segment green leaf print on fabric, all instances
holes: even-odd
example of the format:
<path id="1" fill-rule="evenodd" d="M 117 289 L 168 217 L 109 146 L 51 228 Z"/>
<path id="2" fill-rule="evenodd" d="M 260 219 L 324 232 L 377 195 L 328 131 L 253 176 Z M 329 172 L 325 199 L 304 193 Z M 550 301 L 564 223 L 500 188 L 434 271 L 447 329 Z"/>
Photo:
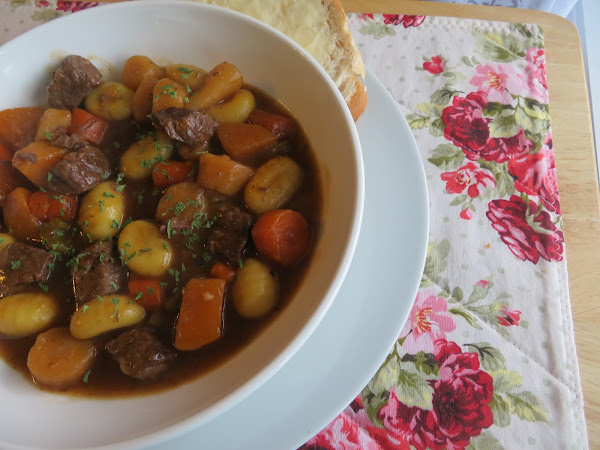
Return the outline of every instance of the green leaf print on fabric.
<path id="1" fill-rule="evenodd" d="M 445 239 L 441 241 L 434 241 L 429 243 L 424 271 L 421 283 L 421 287 L 427 287 L 435 284 L 439 284 L 441 278 L 440 273 L 445 270 L 447 263 L 447 259 L 450 249 L 450 245 L 448 240 Z"/>
<path id="2" fill-rule="evenodd" d="M 482 343 L 465 344 L 468 348 L 470 352 L 478 354 L 481 365 L 488 371 L 495 371 L 507 368 L 506 367 L 506 360 L 499 350 L 495 348 L 486 342 L 481 342 Z"/>
<path id="3" fill-rule="evenodd" d="M 504 450 L 504 448 L 501 444 L 498 439 L 497 439 L 489 433 L 483 432 L 480 435 L 472 438 L 469 444 L 466 448 L 468 450 Z"/>
<path id="4" fill-rule="evenodd" d="M 360 33 L 364 35 L 372 35 L 376 40 L 383 38 L 387 36 L 392 36 L 396 34 L 394 28 L 385 24 L 378 22 L 373 21 L 369 19 L 366 19 L 366 24 L 362 26 L 359 30 Z"/>
<path id="5" fill-rule="evenodd" d="M 61 12 L 49 9 L 39 9 L 41 10 L 37 10 L 32 14 L 31 18 L 36 21 L 40 21 L 45 22 L 55 19 L 63 15 L 62 14 Z"/>
<path id="6" fill-rule="evenodd" d="M 10 4 L 12 8 L 14 8 L 22 6 L 29 4 L 31 0 L 10 0 Z"/>
<path id="7" fill-rule="evenodd" d="M 548 422 L 547 414 L 543 406 L 537 397 L 530 392 L 526 391 L 521 393 L 511 394 L 507 394 L 506 399 L 510 409 L 511 413 L 515 414 L 523 420 L 531 422 Z"/>
<path id="8" fill-rule="evenodd" d="M 480 53 L 487 59 L 497 62 L 510 62 L 525 56 L 526 47 L 524 41 L 519 39 L 513 35 L 505 33 L 482 33 L 477 30 L 472 32 L 475 44 Z"/>
<path id="9" fill-rule="evenodd" d="M 464 156 L 461 149 L 451 144 L 441 144 L 431 151 L 431 155 L 427 160 L 444 171 L 457 169 L 461 165 L 464 160 Z"/>

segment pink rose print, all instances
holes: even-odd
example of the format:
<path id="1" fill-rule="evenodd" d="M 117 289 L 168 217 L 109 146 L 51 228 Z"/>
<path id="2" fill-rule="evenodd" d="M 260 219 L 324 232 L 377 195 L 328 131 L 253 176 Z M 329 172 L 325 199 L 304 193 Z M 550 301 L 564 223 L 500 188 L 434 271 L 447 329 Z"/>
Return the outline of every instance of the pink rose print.
<path id="1" fill-rule="evenodd" d="M 549 99 L 548 96 L 545 65 L 545 50 L 533 47 L 528 49 L 526 55 L 526 60 L 528 64 L 525 69 L 525 74 L 520 76 L 529 92 L 529 96 L 542 103 L 548 103 Z"/>
<path id="2" fill-rule="evenodd" d="M 463 449 L 468 446 L 471 438 L 480 434 L 483 429 L 493 425 L 493 415 L 489 405 L 493 395 L 493 381 L 490 375 L 481 370 L 478 355 L 473 353 L 463 353 L 455 343 L 444 340 L 439 340 L 435 342 L 434 355 L 440 367 L 440 379 L 428 381 L 433 390 L 432 410 L 426 410 L 416 407 L 409 407 L 400 402 L 396 395 L 395 388 L 391 388 L 388 403 L 380 408 L 378 415 L 384 426 L 398 440 L 408 439 L 409 443 L 418 450 L 430 449 L 434 450 L 451 449 Z"/>
<path id="3" fill-rule="evenodd" d="M 89 8 L 97 6 L 99 2 L 82 1 L 58 0 L 57 3 L 56 10 L 61 11 L 71 12 L 75 12 Z"/>
<path id="4" fill-rule="evenodd" d="M 374 441 L 350 418 L 343 412 L 318 434 L 307 442 L 303 448 L 307 450 L 316 449 L 328 449 L 335 450 L 339 449 L 350 450 L 379 450 L 382 448 Z"/>
<path id="5" fill-rule="evenodd" d="M 478 90 L 486 93 L 489 101 L 494 102 L 499 102 L 505 104 L 511 104 L 513 99 L 512 95 L 519 95 L 523 90 L 523 84 L 512 65 L 506 64 L 488 64 L 484 66 L 480 65 L 476 67 L 476 75 L 469 81 L 472 85 L 476 86 Z"/>
<path id="6" fill-rule="evenodd" d="M 479 287 L 485 287 L 490 283 L 486 280 L 480 280 L 475 284 Z"/>
<path id="7" fill-rule="evenodd" d="M 453 194 L 460 194 L 466 189 L 469 197 L 474 198 L 483 193 L 487 188 L 491 188 L 496 185 L 493 174 L 488 169 L 482 169 L 476 162 L 470 162 L 453 172 L 445 172 L 440 175 L 441 179 L 446 182 L 446 191 Z"/>
<path id="8" fill-rule="evenodd" d="M 540 151 L 534 154 L 529 154 L 516 158 L 510 159 L 508 163 L 508 168 L 509 172 L 515 179 L 515 187 L 518 192 L 522 192 L 529 195 L 537 195 L 547 210 L 560 214 L 560 199 L 558 191 L 558 186 L 556 174 L 555 161 L 553 151 L 546 146 L 543 146 Z"/>
<path id="9" fill-rule="evenodd" d="M 453 142 L 459 147 L 466 151 L 465 153 L 469 159 L 478 159 L 478 155 L 486 146 L 489 136 L 488 124 L 491 120 L 483 117 L 483 109 L 487 103 L 487 95 L 483 92 L 473 92 L 468 94 L 465 98 L 456 96 L 452 100 L 452 105 L 445 108 L 442 112 L 442 120 L 445 126 L 444 131 L 444 137 Z M 474 156 L 468 156 L 472 152 Z"/>
<path id="10" fill-rule="evenodd" d="M 374 15 L 371 13 L 363 13 L 365 14 L 361 14 L 357 17 L 359 17 L 359 20 L 372 19 L 374 18 Z"/>
<path id="11" fill-rule="evenodd" d="M 470 220 L 473 218 L 473 214 L 469 207 L 461 211 L 459 215 L 462 219 L 466 220 Z"/>
<path id="12" fill-rule="evenodd" d="M 445 64 L 442 59 L 439 55 L 431 57 L 432 61 L 431 62 L 427 62 L 427 61 L 423 63 L 423 69 L 434 75 L 442 73 L 445 67 Z"/>
<path id="13" fill-rule="evenodd" d="M 49 2 L 46 0 L 37 0 L 39 1 L 35 2 L 35 6 L 38 8 L 45 7 L 49 7 Z"/>
<path id="14" fill-rule="evenodd" d="M 499 163 L 505 162 L 511 158 L 521 156 L 529 153 L 535 146 L 533 142 L 527 138 L 521 129 L 517 135 L 507 138 L 492 138 L 488 140 L 486 147 L 479 152 L 479 156 L 488 161 L 495 161 Z M 473 159 L 470 154 L 465 154 L 469 159 Z"/>
<path id="15" fill-rule="evenodd" d="M 503 305 L 500 310 L 500 316 L 495 316 L 499 324 L 506 327 L 511 326 L 518 326 L 520 319 L 521 311 L 516 310 L 512 311 L 508 309 L 507 305 Z"/>
<path id="16" fill-rule="evenodd" d="M 396 26 L 402 24 L 405 28 L 412 27 L 416 27 L 422 24 L 426 16 L 412 15 L 401 15 L 387 14 L 383 14 L 385 24 L 394 25 Z"/>
<path id="17" fill-rule="evenodd" d="M 492 222 L 492 226 L 500 235 L 502 241 L 507 244 L 512 253 L 523 261 L 528 260 L 536 264 L 540 257 L 548 261 L 561 261 L 562 257 L 564 237 L 562 232 L 558 230 L 552 221 L 550 215 L 530 199 L 527 205 L 521 197 L 513 195 L 509 200 L 500 199 L 491 201 L 488 205 L 487 217 Z"/>
<path id="18" fill-rule="evenodd" d="M 424 291 L 418 293 L 415 301 L 401 335 L 406 337 L 402 346 L 405 352 L 414 354 L 423 351 L 426 353 L 432 353 L 434 346 L 436 340 L 445 338 L 446 333 L 454 330 L 456 326 L 450 313 L 447 312 L 447 302 L 445 298 L 441 297 L 437 297 L 429 292 Z"/>

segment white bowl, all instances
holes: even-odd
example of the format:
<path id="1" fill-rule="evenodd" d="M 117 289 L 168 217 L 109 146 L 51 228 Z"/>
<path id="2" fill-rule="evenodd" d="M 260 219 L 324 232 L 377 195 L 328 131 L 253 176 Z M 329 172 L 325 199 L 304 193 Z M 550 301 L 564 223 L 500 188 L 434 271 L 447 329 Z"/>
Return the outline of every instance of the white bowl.
<path id="1" fill-rule="evenodd" d="M 45 86 L 50 73 L 65 55 L 77 54 L 90 58 L 109 78 L 118 79 L 124 61 L 133 54 L 144 54 L 160 62 L 188 62 L 208 69 L 226 59 L 240 68 L 246 81 L 263 89 L 286 105 L 303 125 L 317 157 L 324 193 L 323 226 L 314 257 L 300 288 L 284 310 L 253 342 L 221 366 L 193 381 L 171 390 L 140 397 L 117 399 L 96 399 L 59 395 L 38 390 L 13 369 L 0 362 L 0 448 L 40 448 L 133 447 L 160 441 L 209 420 L 242 399 L 273 375 L 304 342 L 324 315 L 338 291 L 349 266 L 358 237 L 363 210 L 364 182 L 360 145 L 354 123 L 338 90 L 322 68 L 304 51 L 282 34 L 251 18 L 223 9 L 193 3 L 165 2 L 135 2 L 98 7 L 49 22 L 0 47 L 0 84 L 3 88 L 0 109 L 46 104 Z"/>

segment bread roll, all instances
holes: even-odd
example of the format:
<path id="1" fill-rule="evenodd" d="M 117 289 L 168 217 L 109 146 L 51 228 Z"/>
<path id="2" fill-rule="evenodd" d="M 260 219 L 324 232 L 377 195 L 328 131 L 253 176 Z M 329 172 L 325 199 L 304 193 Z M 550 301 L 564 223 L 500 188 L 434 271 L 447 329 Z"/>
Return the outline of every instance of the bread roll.
<path id="1" fill-rule="evenodd" d="M 225 7 L 251 16 L 274 27 L 288 36 L 310 53 L 324 68 L 340 90 L 355 120 L 360 116 L 366 107 L 368 99 L 365 86 L 361 80 L 365 78 L 365 67 L 348 26 L 345 13 L 339 0 L 218 0 L 192 0 L 210 4 Z"/>

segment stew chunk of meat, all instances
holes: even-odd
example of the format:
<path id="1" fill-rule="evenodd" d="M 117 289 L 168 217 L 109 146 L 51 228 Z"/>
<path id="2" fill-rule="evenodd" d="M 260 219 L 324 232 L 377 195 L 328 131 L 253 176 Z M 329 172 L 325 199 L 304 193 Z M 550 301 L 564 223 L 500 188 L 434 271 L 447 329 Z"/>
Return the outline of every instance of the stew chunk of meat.
<path id="1" fill-rule="evenodd" d="M 86 146 L 76 151 L 66 154 L 51 170 L 51 176 L 48 183 L 48 187 L 55 191 L 66 194 L 81 194 L 86 192 L 107 178 L 111 175 L 111 167 L 105 155 L 96 147 Z"/>
<path id="2" fill-rule="evenodd" d="M 208 241 L 208 248 L 213 255 L 221 256 L 230 263 L 234 263 L 242 257 L 243 251 L 247 244 L 249 236 L 249 232 L 252 225 L 252 218 L 249 213 L 243 211 L 239 208 L 234 206 L 222 206 L 216 212 L 216 220 Z"/>
<path id="3" fill-rule="evenodd" d="M 55 71 L 53 79 L 48 86 L 48 103 L 50 107 L 60 109 L 71 109 L 81 103 L 91 89 L 102 82 L 102 76 L 99 70 L 88 60 L 78 55 L 70 55 L 65 58 L 58 69 Z"/>
<path id="4" fill-rule="evenodd" d="M 198 111 L 184 109 L 184 108 L 172 107 L 152 113 L 152 119 L 154 124 L 163 128 L 168 135 L 173 139 L 183 142 L 188 145 L 195 146 L 206 144 L 215 133 L 217 126 L 217 122 L 211 118 L 208 114 Z"/>
<path id="5" fill-rule="evenodd" d="M 71 270 L 71 274 L 73 279 L 75 299 L 80 305 L 98 296 L 110 295 L 119 292 L 126 281 L 126 270 L 121 264 L 109 241 L 102 243 L 96 243 L 88 247 L 74 258 Z"/>
<path id="6" fill-rule="evenodd" d="M 152 380 L 158 378 L 162 373 L 168 369 L 171 364 L 176 358 L 176 353 L 173 349 L 162 344 L 153 332 L 147 327 L 135 328 L 125 332 L 106 344 L 105 348 L 117 361 L 123 373 L 139 380 Z"/>
<path id="7" fill-rule="evenodd" d="M 0 272 L 3 276 L 3 280 L 0 284 L 0 295 L 5 296 L 15 294 L 48 281 L 51 273 L 51 264 L 54 263 L 55 257 L 47 251 L 22 243 L 13 243 L 6 246 L 4 250 L 0 253 Z"/>

